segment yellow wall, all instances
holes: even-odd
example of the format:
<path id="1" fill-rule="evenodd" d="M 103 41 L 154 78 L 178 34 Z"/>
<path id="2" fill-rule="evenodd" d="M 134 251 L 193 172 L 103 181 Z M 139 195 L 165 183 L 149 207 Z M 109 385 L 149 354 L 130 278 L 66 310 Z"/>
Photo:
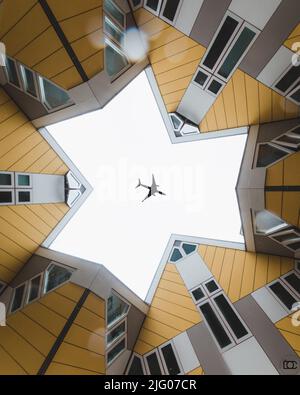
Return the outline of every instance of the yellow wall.
<path id="1" fill-rule="evenodd" d="M 295 191 L 291 192 L 282 192 L 278 191 L 274 192 L 266 192 L 266 209 L 276 214 L 289 224 L 300 228 L 300 192 Z M 266 186 L 300 186 L 300 152 L 297 152 L 267 169 L 266 182 Z"/>
<path id="2" fill-rule="evenodd" d="M 64 88 L 69 89 L 83 82 L 81 78 L 39 3 L 35 0 L 18 0 L 18 6 L 12 0 L 4 0 L 0 5 L 0 39 L 6 46 L 7 53 L 18 60 Z M 101 49 L 103 44 L 102 35 L 102 0 L 68 1 L 52 0 L 48 2 L 59 23 L 89 78 L 103 69 L 103 54 Z"/>
<path id="3" fill-rule="evenodd" d="M 291 347 L 298 355 L 300 358 L 300 326 L 296 326 L 292 325 L 292 315 L 291 315 L 277 322 L 276 325 L 277 329 L 279 329 L 282 335 L 289 344 Z"/>
<path id="4" fill-rule="evenodd" d="M 6 206 L 0 206 L 0 280 L 7 282 L 11 281 L 24 264 L 68 211 L 68 206 L 63 203 L 61 204 Z M 38 132 L 26 117 L 10 99 L 2 89 L 0 89 L 0 170 L 64 175 L 68 172 L 68 168 Z"/>
<path id="5" fill-rule="evenodd" d="M 298 24 L 296 28 L 293 31 L 285 42 L 284 45 L 288 48 L 295 51 L 299 51 L 300 47 L 299 45 L 296 47 L 292 49 L 293 44 L 295 43 L 299 43 L 300 41 L 300 24 Z"/>
<path id="6" fill-rule="evenodd" d="M 206 49 L 174 28 L 153 15 L 145 9 L 141 8 L 135 12 L 135 18 L 139 28 L 148 36 L 150 46 L 148 55 L 161 93 L 168 112 L 171 112 L 176 110 L 190 82 Z"/>

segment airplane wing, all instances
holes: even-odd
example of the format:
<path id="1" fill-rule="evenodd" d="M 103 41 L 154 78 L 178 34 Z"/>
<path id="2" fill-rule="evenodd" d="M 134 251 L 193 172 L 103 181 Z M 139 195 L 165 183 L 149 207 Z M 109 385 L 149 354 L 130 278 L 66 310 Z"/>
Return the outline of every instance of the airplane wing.
<path id="1" fill-rule="evenodd" d="M 160 194 L 166 196 L 166 194 L 160 191 L 157 192 Z"/>
<path id="2" fill-rule="evenodd" d="M 154 175 L 152 175 L 152 187 L 154 190 L 157 186 Z"/>
<path id="3" fill-rule="evenodd" d="M 147 199 L 152 196 L 151 193 L 151 189 L 150 187 L 149 192 L 148 194 L 142 202 L 143 202 Z"/>

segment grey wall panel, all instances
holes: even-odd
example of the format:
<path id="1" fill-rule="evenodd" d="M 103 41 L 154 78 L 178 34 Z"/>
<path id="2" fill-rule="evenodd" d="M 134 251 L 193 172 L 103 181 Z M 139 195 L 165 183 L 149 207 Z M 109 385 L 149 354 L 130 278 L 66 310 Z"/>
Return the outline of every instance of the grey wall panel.
<path id="1" fill-rule="evenodd" d="M 208 47 L 221 21 L 231 2 L 231 0 L 205 0 L 201 8 L 191 32 L 190 37 L 202 45 Z"/>
<path id="2" fill-rule="evenodd" d="M 175 25 L 175 27 L 186 35 L 189 36 L 196 20 L 203 3 L 204 0 L 183 0 L 183 2 L 178 16 Z"/>
<path id="3" fill-rule="evenodd" d="M 141 328 L 145 318 L 145 314 L 144 314 L 134 306 L 132 305 L 129 310 L 127 318 L 127 347 L 129 350 L 133 350 L 135 344 Z"/>
<path id="4" fill-rule="evenodd" d="M 294 252 L 292 251 L 266 236 L 260 235 L 254 235 L 255 248 L 258 252 L 267 254 L 271 253 L 276 255 L 294 258 Z"/>
<path id="5" fill-rule="evenodd" d="M 26 264 L 23 268 L 18 274 L 12 281 L 10 285 L 14 288 L 44 271 L 47 267 L 50 264 L 51 260 L 40 256 L 34 255 L 33 255 Z"/>
<path id="6" fill-rule="evenodd" d="M 248 296 L 235 303 L 235 307 L 241 316 L 245 321 L 247 325 L 277 370 L 282 374 L 293 374 L 300 373 L 300 359 L 285 340 L 263 311 L 251 296 Z M 287 358 L 291 358 L 298 362 L 299 369 L 298 371 L 292 370 L 287 370 L 283 369 L 283 361 Z"/>
<path id="7" fill-rule="evenodd" d="M 283 0 L 255 42 L 250 50 L 241 63 L 239 68 L 256 79 L 258 76 L 293 30 L 297 26 L 300 21 L 300 2 L 293 0 Z"/>
<path id="8" fill-rule="evenodd" d="M 198 324 L 187 330 L 187 333 L 189 337 L 200 364 L 204 371 L 205 375 L 229 375 L 230 372 L 219 351 L 205 323 L 202 322 Z"/>
<path id="9" fill-rule="evenodd" d="M 32 174 L 32 202 L 37 204 L 48 203 L 54 203 L 65 202 L 65 180 L 64 176 L 58 175 L 36 174 Z"/>
<path id="10" fill-rule="evenodd" d="M 298 125 L 300 125 L 300 118 L 296 118 L 296 119 L 289 120 L 276 122 L 268 123 L 260 125 L 259 130 L 257 141 L 257 143 L 266 142 L 267 142 L 284 133 L 290 129 Z"/>

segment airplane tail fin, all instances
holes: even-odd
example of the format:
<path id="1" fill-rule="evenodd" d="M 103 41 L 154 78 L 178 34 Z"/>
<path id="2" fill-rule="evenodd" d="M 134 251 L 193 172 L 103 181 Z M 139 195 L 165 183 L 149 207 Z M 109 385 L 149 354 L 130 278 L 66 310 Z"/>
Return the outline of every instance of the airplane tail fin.
<path id="1" fill-rule="evenodd" d="M 135 187 L 137 188 L 141 186 L 141 180 L 139 178 L 138 185 Z"/>

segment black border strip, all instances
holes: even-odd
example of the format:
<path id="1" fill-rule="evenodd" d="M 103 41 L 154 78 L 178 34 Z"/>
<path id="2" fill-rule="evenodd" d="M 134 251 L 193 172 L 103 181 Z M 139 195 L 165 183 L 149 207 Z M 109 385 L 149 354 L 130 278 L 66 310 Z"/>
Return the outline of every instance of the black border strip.
<path id="1" fill-rule="evenodd" d="M 76 318 L 87 298 L 90 293 L 90 289 L 85 289 L 85 290 L 68 319 L 66 323 L 49 352 L 44 361 L 37 374 L 38 375 L 44 375 L 46 372 L 50 364 L 54 358 L 59 348 L 63 342 L 68 332 Z"/>
<path id="2" fill-rule="evenodd" d="M 300 191 L 300 186 L 297 185 L 293 186 L 287 186 L 281 185 L 283 186 L 265 186 L 265 191 L 270 192 L 274 191 L 287 192 L 296 192 Z"/>
<path id="3" fill-rule="evenodd" d="M 58 37 L 62 43 L 65 49 L 74 65 L 81 77 L 84 82 L 90 81 L 73 49 L 67 39 L 64 33 L 52 11 L 47 2 L 47 0 L 39 0 L 39 3 L 48 18 L 56 33 Z"/>

